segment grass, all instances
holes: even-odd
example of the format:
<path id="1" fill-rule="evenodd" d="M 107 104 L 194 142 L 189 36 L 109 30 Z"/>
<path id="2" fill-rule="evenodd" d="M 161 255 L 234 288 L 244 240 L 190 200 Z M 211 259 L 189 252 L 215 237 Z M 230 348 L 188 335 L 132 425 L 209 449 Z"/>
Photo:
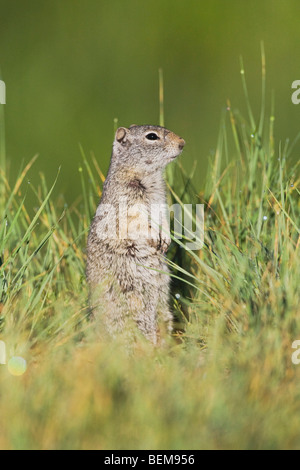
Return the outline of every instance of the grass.
<path id="1" fill-rule="evenodd" d="M 205 203 L 205 237 L 203 249 L 198 252 L 188 250 L 184 241 L 174 241 L 169 256 L 173 279 L 172 303 L 177 323 L 175 338 L 168 350 L 154 349 L 141 339 L 133 355 L 126 355 L 119 343 L 100 343 L 88 319 L 87 290 L 85 279 L 85 250 L 88 227 L 100 195 L 103 176 L 94 156 L 86 157 L 82 149 L 82 165 L 79 169 L 82 185 L 78 200 L 68 207 L 62 199 L 53 200 L 54 180 L 49 187 L 42 173 L 38 189 L 27 183 L 27 178 L 37 165 L 34 158 L 20 173 L 16 181 L 10 182 L 2 148 L 1 182 L 0 268 L 0 339 L 5 342 L 7 357 L 20 356 L 27 360 L 27 371 L 21 376 L 14 376 L 6 365 L 0 365 L 0 449 L 300 449 L 300 367 L 291 363 L 292 341 L 300 339 L 299 248 L 299 181 L 298 166 L 291 163 L 293 147 L 282 143 L 275 145 L 273 112 L 267 118 L 265 111 L 265 70 L 263 61 L 263 90 L 262 111 L 256 123 L 250 106 L 243 67 L 242 80 L 247 100 L 248 118 L 244 119 L 229 103 L 223 117 L 215 155 L 211 162 L 204 189 L 200 192 L 192 187 L 191 178 L 180 164 L 176 166 L 171 195 L 172 201 Z M 28 206 L 28 193 L 35 198 L 34 208 Z"/>

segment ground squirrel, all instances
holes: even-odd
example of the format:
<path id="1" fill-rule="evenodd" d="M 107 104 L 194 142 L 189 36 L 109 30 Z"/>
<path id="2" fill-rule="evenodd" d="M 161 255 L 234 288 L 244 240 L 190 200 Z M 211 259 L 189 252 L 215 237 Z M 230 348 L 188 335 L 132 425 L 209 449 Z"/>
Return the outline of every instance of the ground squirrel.
<path id="1" fill-rule="evenodd" d="M 163 171 L 167 164 L 174 160 L 182 151 L 185 141 L 172 132 L 160 126 L 133 125 L 128 128 L 120 127 L 116 132 L 110 165 L 103 189 L 102 197 L 89 232 L 87 248 L 87 278 L 90 290 L 90 302 L 93 315 L 101 329 L 113 336 L 124 332 L 132 337 L 137 329 L 154 344 L 158 343 L 164 334 L 172 331 L 172 316 L 169 305 L 170 300 L 168 267 L 165 258 L 165 254 L 171 241 L 168 220 L 164 213 L 166 207 L 166 195 Z"/>

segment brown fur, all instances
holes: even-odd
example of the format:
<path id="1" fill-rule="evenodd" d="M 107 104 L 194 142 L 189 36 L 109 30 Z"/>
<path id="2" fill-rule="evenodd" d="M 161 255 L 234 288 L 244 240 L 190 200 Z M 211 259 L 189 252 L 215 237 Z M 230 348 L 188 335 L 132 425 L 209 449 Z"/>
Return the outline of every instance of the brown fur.
<path id="1" fill-rule="evenodd" d="M 104 186 L 101 200 L 90 229 L 87 250 L 87 277 L 90 288 L 90 303 L 100 330 L 114 336 L 121 333 L 131 338 L 135 336 L 137 325 L 139 331 L 154 344 L 158 343 L 160 338 L 172 330 L 172 316 L 169 305 L 169 284 L 170 280 L 164 254 L 170 243 L 169 228 L 163 216 L 161 226 L 150 221 L 145 226 L 153 204 L 166 204 L 165 185 L 163 178 L 163 171 L 166 165 L 180 154 L 185 143 L 184 140 L 165 128 L 157 126 L 134 126 L 128 128 L 119 128 L 116 133 L 109 171 Z M 125 223 L 123 219 L 124 210 L 119 211 L 120 207 L 128 208 L 128 218 Z M 155 134 L 158 138 L 154 140 L 149 140 L 149 134 Z M 137 204 L 141 206 L 142 211 L 133 211 Z M 110 210 L 105 212 L 106 205 L 110 204 Z"/>

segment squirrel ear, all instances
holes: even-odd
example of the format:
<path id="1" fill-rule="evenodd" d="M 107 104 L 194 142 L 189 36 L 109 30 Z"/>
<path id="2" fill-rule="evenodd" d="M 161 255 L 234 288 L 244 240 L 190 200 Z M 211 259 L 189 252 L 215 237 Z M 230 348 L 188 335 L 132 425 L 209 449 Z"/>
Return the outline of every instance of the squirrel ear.
<path id="1" fill-rule="evenodd" d="M 121 143 L 125 143 L 126 141 L 127 128 L 121 127 L 117 129 L 116 134 L 116 140 Z"/>

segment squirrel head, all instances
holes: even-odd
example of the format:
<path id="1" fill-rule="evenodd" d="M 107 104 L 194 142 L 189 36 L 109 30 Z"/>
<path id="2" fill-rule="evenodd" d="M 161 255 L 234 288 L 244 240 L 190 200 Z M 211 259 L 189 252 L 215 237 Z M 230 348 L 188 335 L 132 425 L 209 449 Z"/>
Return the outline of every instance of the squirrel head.
<path id="1" fill-rule="evenodd" d="M 152 172 L 163 168 L 177 157 L 181 153 L 185 143 L 183 139 L 172 132 L 160 126 L 140 125 L 133 125 L 128 128 L 122 127 L 118 128 L 116 132 L 113 148 L 113 159 L 121 165 L 134 167 L 144 173 Z"/>

